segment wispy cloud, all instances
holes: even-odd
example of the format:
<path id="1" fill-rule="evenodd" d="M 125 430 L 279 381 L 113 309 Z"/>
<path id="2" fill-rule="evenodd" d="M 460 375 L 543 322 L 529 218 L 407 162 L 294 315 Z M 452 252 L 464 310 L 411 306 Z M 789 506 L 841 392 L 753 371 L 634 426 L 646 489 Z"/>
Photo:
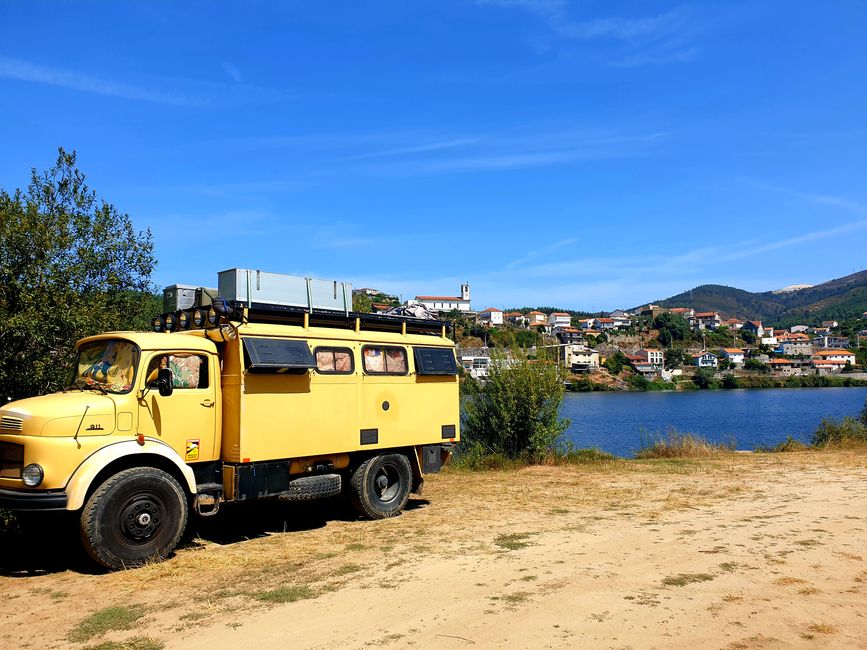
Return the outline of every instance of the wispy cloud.
<path id="1" fill-rule="evenodd" d="M 642 155 L 667 137 L 665 133 L 632 134 L 612 132 L 604 133 L 564 131 L 542 131 L 532 134 L 499 134 L 475 138 L 472 145 L 465 145 L 460 155 L 455 155 L 450 151 L 443 152 L 430 150 L 410 152 L 408 148 L 399 161 L 383 163 L 368 168 L 370 172 L 401 176 L 502 171 L 553 166 L 590 161 Z"/>
<path id="2" fill-rule="evenodd" d="M 236 66 L 232 64 L 227 62 L 223 62 L 222 67 L 226 74 L 234 81 L 238 83 L 242 82 L 243 78 L 239 70 Z"/>
<path id="3" fill-rule="evenodd" d="M 570 238 L 555 243 L 540 249 L 532 250 L 520 257 L 508 263 L 505 268 L 510 269 L 520 266 L 528 262 L 550 254 L 558 250 L 571 245 L 579 241 L 579 238 Z"/>
<path id="4" fill-rule="evenodd" d="M 698 48 L 693 44 L 695 28 L 688 19 L 688 13 L 685 7 L 679 7 L 656 15 L 639 17 L 606 17 L 583 20 L 572 17 L 569 4 L 564 0 L 479 0 L 479 4 L 522 9 L 540 16 L 554 33 L 568 41 L 610 40 L 620 45 L 620 53 L 609 60 L 610 65 L 621 67 L 636 67 L 642 65 L 685 62 L 694 59 L 698 53 Z"/>
<path id="5" fill-rule="evenodd" d="M 112 81 L 99 75 L 79 72 L 63 68 L 46 66 L 12 58 L 0 56 L 0 78 L 41 84 L 105 96 L 167 105 L 189 107 L 205 107 L 228 106 L 285 101 L 295 96 L 293 91 L 240 83 L 240 74 L 235 84 L 160 76 L 146 76 L 147 83 L 133 83 Z"/>
<path id="6" fill-rule="evenodd" d="M 406 146 L 388 149 L 380 151 L 368 152 L 346 157 L 345 160 L 356 160 L 360 159 L 399 156 L 432 152 L 462 147 L 476 143 L 478 138 L 457 138 L 450 140 L 431 142 L 415 145 Z"/>
<path id="7" fill-rule="evenodd" d="M 745 183 L 749 184 L 758 189 L 762 189 L 818 204 L 841 208 L 854 213 L 863 215 L 867 215 L 867 203 L 861 202 L 844 197 L 835 195 L 797 190 L 781 186 L 748 179 L 743 179 Z"/>
<path id="8" fill-rule="evenodd" d="M 207 98 L 171 93 L 126 83 L 109 81 L 98 77 L 62 69 L 43 66 L 7 57 L 0 57 L 0 78 L 10 79 L 43 84 L 126 99 L 179 106 L 204 106 L 210 103 Z"/>

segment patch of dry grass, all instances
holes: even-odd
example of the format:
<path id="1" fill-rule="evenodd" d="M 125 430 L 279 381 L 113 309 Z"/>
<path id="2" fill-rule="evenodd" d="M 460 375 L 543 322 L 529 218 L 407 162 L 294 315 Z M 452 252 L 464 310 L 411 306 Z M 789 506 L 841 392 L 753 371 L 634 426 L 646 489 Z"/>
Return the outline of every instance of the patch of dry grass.
<path id="1" fill-rule="evenodd" d="M 684 433 L 672 430 L 664 437 L 660 437 L 654 440 L 648 445 L 636 452 L 635 457 L 639 459 L 703 458 L 713 457 L 725 452 L 733 452 L 733 446 L 719 443 L 713 443 L 702 437 L 691 433 Z"/>

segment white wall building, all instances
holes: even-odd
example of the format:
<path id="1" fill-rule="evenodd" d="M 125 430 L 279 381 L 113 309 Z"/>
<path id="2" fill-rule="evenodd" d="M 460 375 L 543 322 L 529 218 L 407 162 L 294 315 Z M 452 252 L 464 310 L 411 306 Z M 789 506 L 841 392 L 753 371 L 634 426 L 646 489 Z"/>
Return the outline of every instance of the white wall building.
<path id="1" fill-rule="evenodd" d="M 439 312 L 446 312 L 455 310 L 465 312 L 471 311 L 470 298 L 470 286 L 467 282 L 461 285 L 460 296 L 416 296 L 414 300 L 409 301 L 409 304 L 422 304 L 429 310 Z"/>
<path id="2" fill-rule="evenodd" d="M 503 325 L 504 319 L 504 315 L 503 311 L 497 308 L 487 308 L 478 314 L 478 316 L 480 321 L 490 326 L 499 326 Z"/>

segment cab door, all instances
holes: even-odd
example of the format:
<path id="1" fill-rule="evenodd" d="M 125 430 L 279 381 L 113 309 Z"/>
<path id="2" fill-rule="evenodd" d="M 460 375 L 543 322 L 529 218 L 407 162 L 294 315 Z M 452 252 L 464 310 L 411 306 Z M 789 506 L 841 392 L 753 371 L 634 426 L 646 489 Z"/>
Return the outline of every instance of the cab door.
<path id="1" fill-rule="evenodd" d="M 218 405 L 216 362 L 214 356 L 198 351 L 178 351 L 153 353 L 145 360 L 144 395 L 139 401 L 138 417 L 139 423 L 138 433 L 161 440 L 172 447 L 188 463 L 215 460 L 219 454 L 219 449 L 215 448 Z M 160 395 L 156 380 L 160 367 L 167 367 L 172 371 L 173 391 L 168 397 Z"/>

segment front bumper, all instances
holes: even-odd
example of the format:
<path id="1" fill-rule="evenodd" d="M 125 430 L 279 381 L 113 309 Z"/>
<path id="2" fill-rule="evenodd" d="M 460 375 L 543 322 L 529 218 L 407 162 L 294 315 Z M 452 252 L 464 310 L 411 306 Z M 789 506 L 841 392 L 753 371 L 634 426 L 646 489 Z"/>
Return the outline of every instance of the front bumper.
<path id="1" fill-rule="evenodd" d="M 0 507 L 14 512 L 53 511 L 66 510 L 67 496 L 64 490 L 53 490 L 31 491 L 4 489 L 0 489 Z"/>

